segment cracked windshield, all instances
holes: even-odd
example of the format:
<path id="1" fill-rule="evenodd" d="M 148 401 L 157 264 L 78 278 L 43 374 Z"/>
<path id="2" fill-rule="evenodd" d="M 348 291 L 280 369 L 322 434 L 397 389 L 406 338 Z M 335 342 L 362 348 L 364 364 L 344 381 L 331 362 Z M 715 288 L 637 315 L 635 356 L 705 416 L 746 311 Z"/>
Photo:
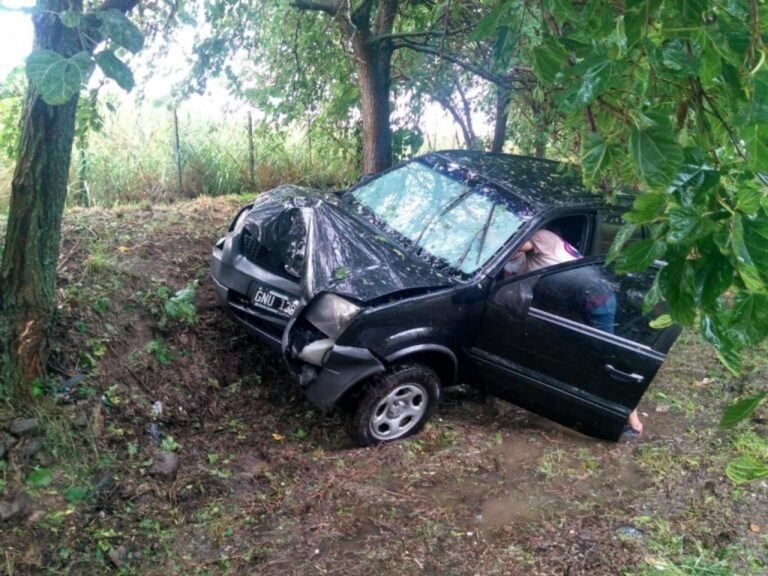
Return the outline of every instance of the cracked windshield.
<path id="1" fill-rule="evenodd" d="M 465 180 L 450 176 L 419 162 L 412 162 L 396 170 L 391 171 L 352 192 L 353 198 L 379 219 L 404 237 L 413 245 L 428 254 L 445 261 L 449 266 L 466 274 L 472 274 L 494 254 L 524 222 L 522 216 L 512 211 L 511 204 L 488 183 L 468 184 Z"/>

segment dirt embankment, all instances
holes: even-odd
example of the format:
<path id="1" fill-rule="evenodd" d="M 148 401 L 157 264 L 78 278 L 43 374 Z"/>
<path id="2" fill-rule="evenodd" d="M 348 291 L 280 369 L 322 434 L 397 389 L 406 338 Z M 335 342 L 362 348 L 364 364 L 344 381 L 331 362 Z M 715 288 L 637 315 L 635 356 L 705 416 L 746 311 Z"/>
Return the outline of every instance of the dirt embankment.
<path id="1" fill-rule="evenodd" d="M 280 361 L 224 316 L 217 306 L 207 278 L 207 253 L 241 203 L 241 199 L 200 199 L 165 207 L 75 211 L 67 214 L 59 273 L 58 304 L 51 369 L 60 375 L 56 401 L 32 412 L 43 429 L 37 452 L 13 446 L 0 473 L 3 502 L 20 502 L 23 509 L 0 525 L 0 573 L 19 574 L 499 574 L 762 574 L 767 569 L 768 484 L 734 488 L 723 475 L 724 463 L 738 453 L 767 453 L 764 421 L 726 435 L 715 428 L 723 403 L 768 377 L 768 364 L 756 354 L 742 379 L 727 378 L 712 355 L 696 338 L 684 335 L 642 404 L 647 432 L 638 442 L 609 444 L 576 435 L 505 403 L 483 401 L 463 388 L 450 392 L 432 424 L 415 439 L 376 449 L 358 449 L 348 444 L 339 412 L 322 417 L 297 394 Z M 191 311 L 169 314 L 166 305 L 174 293 L 198 281 Z M 176 456 L 159 463 L 161 451 Z"/>

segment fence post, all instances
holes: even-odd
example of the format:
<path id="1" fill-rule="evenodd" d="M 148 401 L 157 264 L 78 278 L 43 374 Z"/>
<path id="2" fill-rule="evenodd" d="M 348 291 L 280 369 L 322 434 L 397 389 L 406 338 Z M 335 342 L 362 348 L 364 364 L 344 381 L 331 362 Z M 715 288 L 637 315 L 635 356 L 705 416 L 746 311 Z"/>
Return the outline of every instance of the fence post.
<path id="1" fill-rule="evenodd" d="M 78 146 L 79 152 L 79 160 L 77 172 L 78 174 L 79 191 L 78 192 L 80 205 L 84 207 L 90 207 L 91 204 L 89 190 L 87 182 L 87 157 L 81 141 Z"/>
<path id="2" fill-rule="evenodd" d="M 177 110 L 175 107 L 173 113 L 175 140 L 175 156 L 177 172 L 177 187 L 179 198 L 182 193 L 182 168 L 180 148 L 179 126 Z"/>
<path id="3" fill-rule="evenodd" d="M 248 112 L 248 138 L 249 160 L 249 175 L 250 185 L 252 189 L 255 185 L 255 159 L 254 154 L 253 131 L 252 114 L 250 110 Z"/>

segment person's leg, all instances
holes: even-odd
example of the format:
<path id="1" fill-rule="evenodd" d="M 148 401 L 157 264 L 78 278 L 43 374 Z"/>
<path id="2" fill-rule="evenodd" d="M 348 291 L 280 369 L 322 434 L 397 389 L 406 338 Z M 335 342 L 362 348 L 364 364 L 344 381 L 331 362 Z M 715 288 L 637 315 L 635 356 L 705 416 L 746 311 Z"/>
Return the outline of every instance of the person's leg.
<path id="1" fill-rule="evenodd" d="M 643 425 L 639 418 L 637 410 L 635 408 L 630 414 L 628 418 L 628 423 L 631 428 L 638 434 L 636 435 L 641 435 L 643 431 Z"/>

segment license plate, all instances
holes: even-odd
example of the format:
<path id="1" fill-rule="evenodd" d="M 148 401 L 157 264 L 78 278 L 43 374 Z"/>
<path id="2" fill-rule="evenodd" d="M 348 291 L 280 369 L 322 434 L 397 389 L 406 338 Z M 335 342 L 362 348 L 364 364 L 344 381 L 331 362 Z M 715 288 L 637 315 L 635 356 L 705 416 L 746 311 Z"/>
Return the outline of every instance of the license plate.
<path id="1" fill-rule="evenodd" d="M 275 311 L 284 316 L 290 316 L 295 310 L 298 304 L 297 300 L 292 300 L 286 295 L 268 288 L 258 286 L 252 298 L 252 304 L 255 306 Z"/>

